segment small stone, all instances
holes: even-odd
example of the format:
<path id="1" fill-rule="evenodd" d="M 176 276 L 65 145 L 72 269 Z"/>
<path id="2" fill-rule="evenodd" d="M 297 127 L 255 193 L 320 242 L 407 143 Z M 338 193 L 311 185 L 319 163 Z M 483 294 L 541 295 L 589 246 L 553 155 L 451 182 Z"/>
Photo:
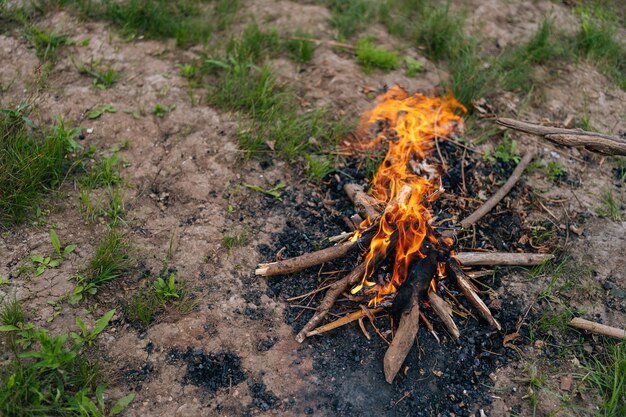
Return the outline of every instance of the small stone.
<path id="1" fill-rule="evenodd" d="M 87 134 L 89 134 L 93 133 L 94 129 L 92 128 L 87 128 L 86 131 Z"/>
<path id="2" fill-rule="evenodd" d="M 572 386 L 572 377 L 569 375 L 565 375 L 567 376 L 562 376 L 560 380 L 560 389 L 564 391 L 570 391 Z"/>
<path id="3" fill-rule="evenodd" d="M 613 288 L 612 288 L 610 292 L 611 296 L 622 299 L 625 298 L 626 298 L 626 291 L 616 286 Z"/>
<path id="4" fill-rule="evenodd" d="M 435 376 L 440 377 L 444 376 L 443 375 L 443 372 L 439 370 L 434 370 L 436 369 L 432 370 L 432 372 Z"/>

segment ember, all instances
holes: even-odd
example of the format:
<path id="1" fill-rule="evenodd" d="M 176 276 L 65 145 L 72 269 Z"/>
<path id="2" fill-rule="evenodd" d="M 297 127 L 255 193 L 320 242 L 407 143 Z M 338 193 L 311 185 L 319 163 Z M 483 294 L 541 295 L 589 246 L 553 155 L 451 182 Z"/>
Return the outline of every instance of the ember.
<path id="1" fill-rule="evenodd" d="M 474 253 L 455 253 L 453 235 L 440 233 L 432 225 L 431 206 L 443 192 L 441 176 L 446 166 L 427 164 L 427 158 L 438 145 L 438 139 L 444 140 L 454 132 L 462 132 L 463 124 L 460 114 L 466 109 L 452 97 L 431 98 L 418 94 L 411 96 L 399 87 L 393 87 L 378 98 L 378 105 L 364 116 L 360 131 L 372 131 L 373 139 L 356 144 L 357 150 L 388 144 L 388 152 L 374 177 L 369 195 L 357 184 L 346 184 L 345 190 L 360 216 L 359 227 L 341 243 L 325 249 L 282 261 L 260 265 L 255 274 L 268 276 L 291 273 L 357 252 L 363 259 L 350 273 L 329 286 L 325 296 L 313 316 L 295 338 L 302 343 L 306 337 L 318 335 L 357 320 L 364 330 L 362 319 L 367 316 L 373 324 L 376 313 L 387 311 L 398 327 L 384 358 L 385 377 L 388 383 L 393 381 L 415 341 L 420 320 L 424 322 L 430 332 L 437 337 L 432 325 L 420 311 L 420 304 L 430 307 L 454 339 L 459 338 L 460 333 L 452 317 L 453 304 L 440 289 L 446 287 L 448 277 L 488 323 L 497 330 L 502 329 L 460 265 L 481 264 Z M 317 327 L 326 316 L 339 296 L 348 291 L 354 296 L 364 298 L 367 306 L 327 324 Z M 484 259 L 490 264 L 535 264 L 543 261 L 552 255 L 524 254 L 491 254 Z M 378 273 L 379 265 L 389 261 L 392 266 L 392 274 Z M 530 152 L 517 169 L 522 169 L 533 158 Z M 467 218 L 460 223 L 464 226 L 473 224 Z"/>

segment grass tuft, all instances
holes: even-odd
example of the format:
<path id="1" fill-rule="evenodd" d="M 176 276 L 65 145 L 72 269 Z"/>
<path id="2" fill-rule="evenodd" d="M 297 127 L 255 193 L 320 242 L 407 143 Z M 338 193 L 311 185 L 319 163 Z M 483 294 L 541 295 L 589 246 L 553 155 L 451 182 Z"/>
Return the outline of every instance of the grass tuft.
<path id="1" fill-rule="evenodd" d="M 61 185 L 64 177 L 71 167 L 71 154 L 78 148 L 74 138 L 79 132 L 78 128 L 72 129 L 65 125 L 61 119 L 57 118 L 55 126 L 48 130 L 38 130 L 28 116 L 28 110 L 27 106 L 22 105 L 12 109 L 4 109 L 0 110 L 0 179 L 0 222 L 21 222 L 32 208 L 36 206 L 42 194 L 49 190 L 57 188 Z"/>
<path id="2" fill-rule="evenodd" d="M 591 61 L 597 62 L 603 71 L 614 79 L 621 88 L 626 90 L 626 47 L 623 43 L 619 41 L 619 25 L 614 15 L 599 6 L 583 6 L 577 9 L 581 22 L 580 30 L 575 39 L 577 49 L 580 55 Z"/>
<path id="3" fill-rule="evenodd" d="M 98 288 L 110 282 L 119 277 L 130 269 L 134 264 L 134 260 L 130 254 L 131 249 L 130 245 L 119 231 L 111 229 L 102 237 L 97 247 L 94 255 L 89 261 L 84 270 L 79 274 L 74 277 L 75 287 L 68 299 L 71 304 L 75 304 L 79 302 L 88 295 L 93 295 L 97 292 Z"/>
<path id="4" fill-rule="evenodd" d="M 68 44 L 68 39 L 65 35 L 59 34 L 52 30 L 48 29 L 39 29 L 35 27 L 31 27 L 26 31 L 27 38 L 35 49 L 37 57 L 43 62 L 52 62 L 56 60 L 57 56 L 57 52 L 60 46 Z"/>
<path id="5" fill-rule="evenodd" d="M 398 67 L 400 58 L 398 53 L 375 46 L 370 39 L 365 38 L 358 41 L 356 45 L 356 54 L 357 62 L 367 70 L 375 69 L 392 70 Z"/>
<path id="6" fill-rule="evenodd" d="M 604 353 L 588 359 L 584 365 L 588 373 L 585 378 L 601 393 L 602 400 L 598 416 L 615 417 L 626 415 L 626 342 L 620 342 L 622 343 L 608 344 Z"/>
<path id="7" fill-rule="evenodd" d="M 611 189 L 607 189 L 602 193 L 600 200 L 601 205 L 596 209 L 596 214 L 601 217 L 609 218 L 613 221 L 618 222 L 622 220 L 621 209 L 621 203 L 618 197 L 615 197 Z"/>

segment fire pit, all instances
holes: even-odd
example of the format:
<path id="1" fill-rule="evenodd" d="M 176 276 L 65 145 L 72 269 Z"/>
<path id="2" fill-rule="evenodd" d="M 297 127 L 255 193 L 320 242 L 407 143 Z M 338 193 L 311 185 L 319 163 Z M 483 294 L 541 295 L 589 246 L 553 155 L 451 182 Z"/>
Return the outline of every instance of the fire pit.
<path id="1" fill-rule="evenodd" d="M 420 94 L 410 95 L 398 87 L 393 87 L 378 98 L 378 105 L 363 117 L 359 131 L 367 132 L 370 139 L 351 145 L 357 150 L 388 144 L 388 151 L 373 180 L 368 194 L 358 184 L 347 184 L 344 188 L 359 214 L 352 217 L 356 230 L 332 239 L 339 242 L 335 246 L 289 259 L 259 265 L 256 274 L 267 276 L 291 273 L 356 253 L 357 265 L 350 273 L 331 284 L 313 316 L 296 337 L 298 342 L 357 320 L 363 327 L 363 319 L 368 318 L 374 327 L 374 314 L 386 312 L 393 321 L 395 330 L 384 360 L 384 371 L 387 382 L 391 383 L 399 371 L 416 338 L 420 320 L 436 338 L 432 325 L 420 309 L 431 308 L 452 338 L 458 339 L 461 334 L 453 319 L 454 306 L 460 305 L 447 288 L 454 286 L 460 290 L 481 316 L 496 330 L 502 330 L 500 325 L 481 298 L 462 266 L 485 264 L 538 264 L 551 256 L 538 254 L 456 253 L 455 236 L 450 228 L 440 228 L 431 211 L 432 204 L 444 193 L 441 178 L 445 165 L 427 163 L 427 156 L 439 149 L 438 140 L 444 140 L 454 133 L 462 133 L 465 108 L 452 97 L 432 98 Z M 360 309 L 325 325 L 319 326 L 339 296 L 345 292 L 361 301 Z M 383 264 L 389 265 L 389 273 L 379 268 Z M 528 163 L 532 157 L 531 153 L 524 158 Z M 460 223 L 467 226 L 467 219 Z"/>

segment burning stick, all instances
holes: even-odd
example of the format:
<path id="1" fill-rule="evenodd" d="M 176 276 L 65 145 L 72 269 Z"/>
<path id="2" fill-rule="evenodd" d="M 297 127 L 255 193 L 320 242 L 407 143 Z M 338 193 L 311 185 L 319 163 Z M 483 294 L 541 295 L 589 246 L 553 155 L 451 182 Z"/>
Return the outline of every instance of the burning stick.
<path id="1" fill-rule="evenodd" d="M 353 203 L 357 212 L 362 216 L 360 217 L 368 218 L 373 221 L 378 217 L 382 211 L 380 207 L 380 202 L 366 193 L 361 185 L 350 183 L 344 186 L 344 191 Z"/>
<path id="2" fill-rule="evenodd" d="M 590 321 L 580 318 L 574 318 L 569 322 L 570 326 L 584 330 L 594 333 L 616 338 L 621 339 L 626 339 L 626 330 L 605 325 Z"/>
<path id="3" fill-rule="evenodd" d="M 352 322 L 368 316 L 368 314 L 375 314 L 382 311 L 382 308 L 375 308 L 366 312 L 361 309 L 351 313 L 339 319 L 319 327 L 307 333 L 307 337 L 318 335 L 337 328 L 345 325 Z"/>
<path id="4" fill-rule="evenodd" d="M 514 171 L 511 176 L 501 188 L 480 207 L 476 211 L 466 218 L 461 221 L 461 226 L 464 228 L 468 227 L 474 224 L 493 209 L 510 191 L 518 181 L 525 169 L 534 157 L 535 153 L 535 149 L 529 149 L 526 153 Z"/>
<path id="5" fill-rule="evenodd" d="M 418 291 L 414 290 L 411 297 L 410 303 L 401 315 L 399 325 L 395 335 L 391 343 L 384 356 L 384 372 L 386 381 L 391 384 L 399 371 L 416 339 L 417 334 L 419 327 L 419 314 Z"/>
<path id="6" fill-rule="evenodd" d="M 457 283 L 466 297 L 476 308 L 485 319 L 495 328 L 499 331 L 501 328 L 500 324 L 495 319 L 486 305 L 474 290 L 469 282 L 465 277 L 465 274 L 458 264 L 452 261 L 448 263 L 453 274 L 456 277 Z"/>
<path id="7" fill-rule="evenodd" d="M 578 129 L 567 129 L 543 126 L 526 122 L 505 118 L 499 118 L 495 121 L 501 125 L 509 128 L 544 137 L 546 139 L 554 143 L 573 147 L 581 146 L 591 151 L 609 155 L 626 155 L 626 140 L 613 136 L 592 132 L 585 131 Z"/>
<path id="8" fill-rule="evenodd" d="M 555 257 L 551 254 L 519 253 L 491 252 L 460 252 L 453 256 L 458 262 L 464 266 L 488 265 L 527 266 L 532 266 L 541 264 Z"/>
<path id="9" fill-rule="evenodd" d="M 460 333 L 457 327 L 452 318 L 452 309 L 450 305 L 443 299 L 437 295 L 434 291 L 429 291 L 429 301 L 430 305 L 433 309 L 439 318 L 441 319 L 449 333 L 456 339 L 460 338 Z"/>

